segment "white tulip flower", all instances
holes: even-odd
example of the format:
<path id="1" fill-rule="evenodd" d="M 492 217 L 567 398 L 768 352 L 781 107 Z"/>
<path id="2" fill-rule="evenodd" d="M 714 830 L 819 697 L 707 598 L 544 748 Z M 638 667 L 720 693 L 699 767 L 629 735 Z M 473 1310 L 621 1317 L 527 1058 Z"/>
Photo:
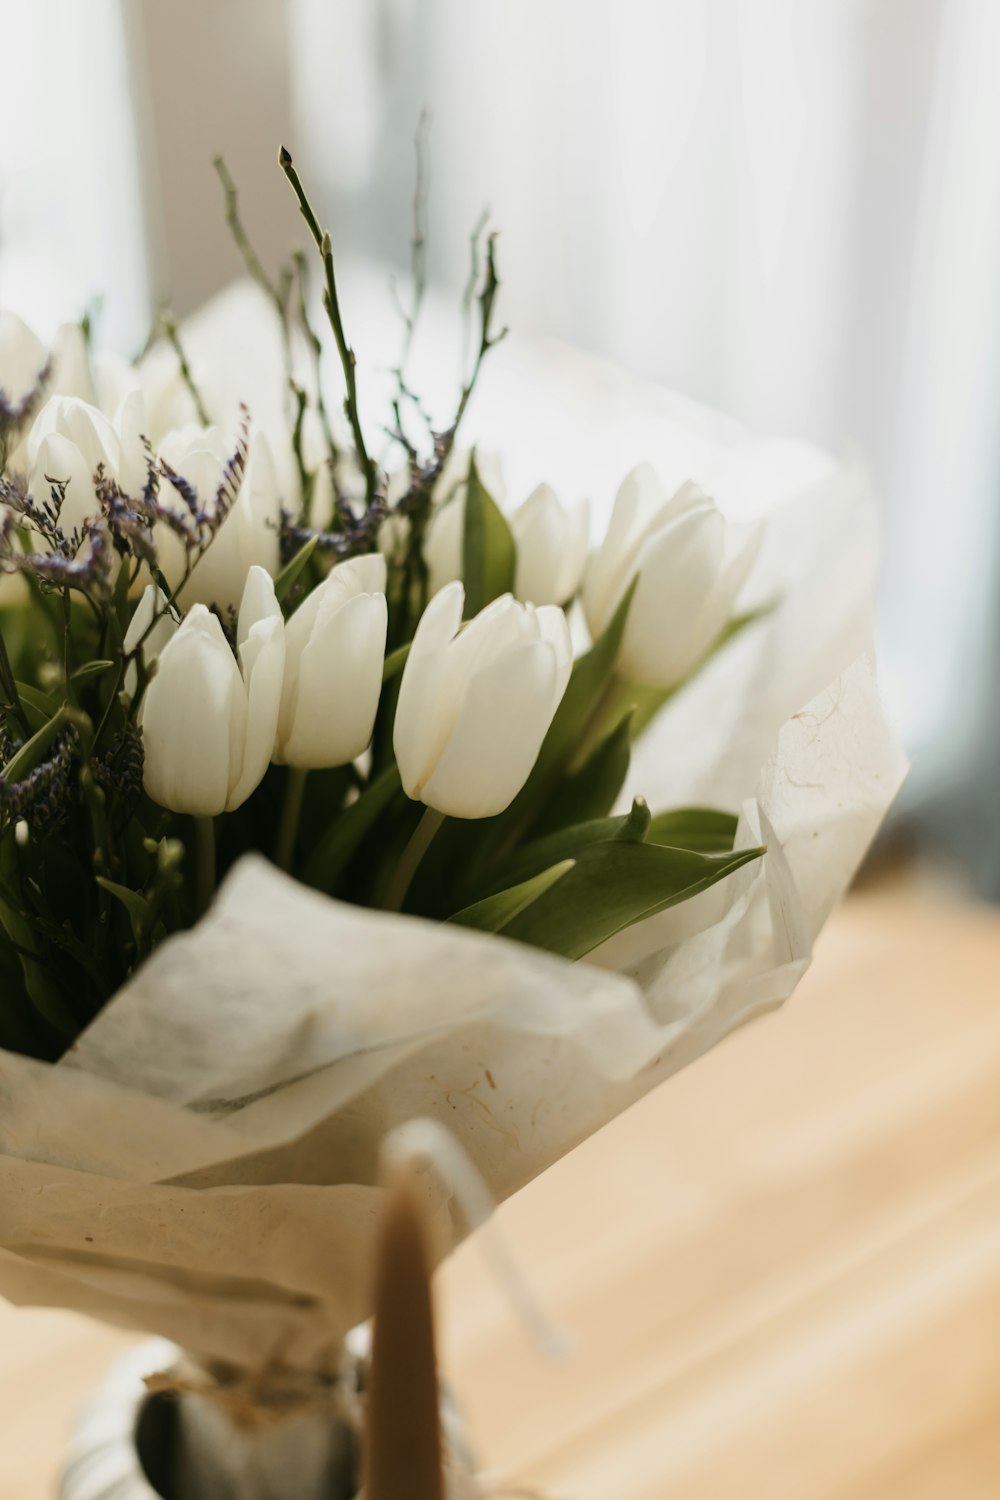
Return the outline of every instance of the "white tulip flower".
<path id="1" fill-rule="evenodd" d="M 36 392 L 44 376 L 44 390 L 48 398 L 59 396 L 72 398 L 107 415 L 117 408 L 123 395 L 138 384 L 138 376 L 128 362 L 114 355 L 90 354 L 79 323 L 64 324 L 57 331 L 50 350 L 46 349 L 30 328 L 12 312 L 0 311 L 0 408 L 16 411 Z M 13 468 L 27 467 L 26 446 L 23 438 L 8 460 Z"/>
<path id="2" fill-rule="evenodd" d="M 95 480 L 99 468 L 126 490 L 140 470 L 145 475 L 145 461 L 137 433 L 125 443 L 121 433 L 103 413 L 78 397 L 52 396 L 41 409 L 29 433 L 26 445 L 29 491 L 39 505 L 49 501 L 54 483 L 65 488 L 59 523 L 67 536 L 100 513 Z"/>
<path id="3" fill-rule="evenodd" d="M 652 467 L 644 463 L 629 473 L 619 488 L 606 539 L 587 565 L 582 596 L 588 626 L 595 639 L 607 626 L 633 578 L 638 577 L 617 665 L 627 678 L 664 687 L 675 687 L 689 674 L 724 630 L 754 561 L 761 539 L 760 527 L 729 526 L 713 501 L 691 482 L 684 485 L 669 499 Z"/>
<path id="4" fill-rule="evenodd" d="M 453 581 L 433 598 L 420 619 L 403 673 L 394 727 L 394 748 L 406 794 L 445 815 L 481 819 L 502 812 L 525 784 L 566 687 L 573 663 L 568 624 L 562 609 L 521 604 L 508 594 L 492 602 L 460 632 L 464 600 L 464 586 Z"/>
<path id="5" fill-rule="evenodd" d="M 251 567 L 258 566 L 273 576 L 279 570 L 280 548 L 281 495 L 269 442 L 262 432 L 251 435 L 246 473 L 234 504 L 178 596 L 184 609 L 195 603 L 214 605 L 223 610 L 238 606 Z M 218 427 L 189 427 L 167 435 L 158 446 L 159 455 L 197 492 L 199 503 L 210 513 L 224 475 L 225 464 L 232 454 L 232 447 Z M 166 577 L 174 584 L 183 565 L 183 548 L 170 530 L 162 525 L 156 533 Z M 161 485 L 160 500 L 183 515 L 185 503 L 166 481 Z"/>
<path id="6" fill-rule="evenodd" d="M 517 557 L 514 593 L 519 599 L 538 605 L 565 605 L 573 596 L 579 587 L 587 559 L 589 543 L 589 504 L 584 501 L 571 508 L 564 507 L 549 484 L 540 484 L 511 515 L 510 524 L 517 546 Z"/>
<path id="7" fill-rule="evenodd" d="M 207 818 L 239 807 L 258 786 L 270 762 L 278 723 L 285 655 L 284 626 L 272 580 L 265 570 L 254 565 L 247 576 L 237 623 L 237 657 L 233 653 L 218 618 L 202 604 L 195 604 L 179 624 L 171 621 L 170 639 L 160 647 L 156 672 L 146 689 L 138 715 L 143 735 L 145 788 L 152 800 L 173 811 Z"/>
<path id="8" fill-rule="evenodd" d="M 301 769 L 321 769 L 345 764 L 360 756 L 370 743 L 381 690 L 387 628 L 386 560 L 377 553 L 341 563 L 307 597 L 285 625 L 286 652 L 283 687 L 274 760 Z"/>
<path id="9" fill-rule="evenodd" d="M 458 450 L 451 454 L 435 486 L 434 494 L 435 508 L 427 528 L 423 545 L 423 555 L 427 566 L 429 594 L 433 596 L 448 583 L 462 578 L 466 492 L 472 454 L 467 450 Z M 499 458 L 497 454 L 476 452 L 476 467 L 483 485 L 498 504 L 503 498 L 504 489 Z"/>

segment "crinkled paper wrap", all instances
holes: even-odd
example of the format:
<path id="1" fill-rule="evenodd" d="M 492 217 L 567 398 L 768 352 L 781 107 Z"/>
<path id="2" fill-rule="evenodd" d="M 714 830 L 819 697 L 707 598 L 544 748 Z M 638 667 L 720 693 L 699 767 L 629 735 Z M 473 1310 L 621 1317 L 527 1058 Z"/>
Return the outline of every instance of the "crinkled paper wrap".
<path id="1" fill-rule="evenodd" d="M 370 1263 L 380 1204 L 379 1153 L 386 1133 L 414 1116 L 434 1117 L 456 1134 L 499 1202 L 745 1019 L 785 1000 L 806 967 L 819 928 L 846 887 L 899 784 L 905 765 L 885 726 L 867 656 L 868 510 L 860 474 L 848 469 L 782 501 L 756 586 L 779 603 L 769 618 L 752 628 L 652 725 L 629 784 L 657 807 L 702 801 L 742 807 L 738 841 L 767 842 L 768 855 L 697 898 L 620 934 L 585 963 L 571 964 L 500 938 L 340 904 L 299 886 L 256 857 L 236 866 L 200 926 L 165 943 L 56 1067 L 0 1051 L 0 1292 L 14 1302 L 71 1307 L 128 1327 L 159 1332 L 200 1355 L 258 1369 L 274 1364 L 333 1371 L 345 1331 L 370 1314 Z M 467 1228 L 429 1168 L 424 1178 L 437 1253 L 443 1256 Z"/>

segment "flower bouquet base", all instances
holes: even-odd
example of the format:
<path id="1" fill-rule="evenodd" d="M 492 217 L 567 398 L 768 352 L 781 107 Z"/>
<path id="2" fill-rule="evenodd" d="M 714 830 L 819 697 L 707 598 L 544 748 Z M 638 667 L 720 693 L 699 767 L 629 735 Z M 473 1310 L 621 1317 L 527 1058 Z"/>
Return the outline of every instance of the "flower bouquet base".
<path id="1" fill-rule="evenodd" d="M 176 1346 L 164 1340 L 151 1340 L 119 1359 L 79 1417 L 60 1485 L 59 1500 L 354 1500 L 361 1487 L 361 1433 L 367 1357 L 367 1333 L 359 1330 L 348 1343 L 339 1379 L 305 1382 L 301 1376 L 236 1383 L 211 1379 Z M 450 1500 L 471 1500 L 481 1492 L 457 1412 L 446 1396 L 441 1407 Z"/>

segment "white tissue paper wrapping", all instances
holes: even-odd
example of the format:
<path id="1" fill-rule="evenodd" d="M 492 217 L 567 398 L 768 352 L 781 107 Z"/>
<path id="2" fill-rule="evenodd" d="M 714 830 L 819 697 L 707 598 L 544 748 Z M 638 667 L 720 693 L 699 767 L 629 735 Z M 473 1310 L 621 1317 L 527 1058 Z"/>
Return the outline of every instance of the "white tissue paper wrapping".
<path id="1" fill-rule="evenodd" d="M 768 854 L 692 901 L 636 925 L 576 965 L 503 939 L 338 903 L 299 886 L 257 857 L 240 862 L 199 926 L 164 943 L 55 1067 L 0 1051 L 0 1293 L 15 1302 L 70 1307 L 127 1327 L 159 1332 L 200 1355 L 259 1370 L 274 1365 L 333 1371 L 345 1332 L 370 1313 L 371 1259 L 380 1206 L 379 1155 L 386 1133 L 414 1116 L 434 1117 L 455 1134 L 500 1202 L 628 1105 L 745 1020 L 787 998 L 808 964 L 816 934 L 849 882 L 904 775 L 904 761 L 884 722 L 868 655 L 874 529 L 862 475 L 797 444 L 762 443 L 691 403 L 633 386 L 604 364 L 513 346 L 480 405 L 479 431 L 488 438 L 490 411 L 508 412 L 509 427 L 567 462 L 529 471 L 567 486 L 585 434 L 594 493 L 640 457 L 652 457 L 668 480 L 694 476 L 736 515 L 775 501 L 753 591 L 777 603 L 656 719 L 637 751 L 627 787 L 658 808 L 697 802 L 741 809 L 738 843 L 767 843 Z M 467 1229 L 431 1170 L 424 1177 L 437 1255 L 445 1255 Z M 544 431 L 538 415 L 546 383 L 557 389 Z"/>

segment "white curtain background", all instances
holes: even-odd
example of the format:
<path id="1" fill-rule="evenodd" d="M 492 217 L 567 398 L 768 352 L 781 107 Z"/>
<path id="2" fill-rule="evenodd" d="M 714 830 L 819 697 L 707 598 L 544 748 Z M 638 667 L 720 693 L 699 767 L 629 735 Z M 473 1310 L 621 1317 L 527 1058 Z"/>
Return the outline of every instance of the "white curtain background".
<path id="1" fill-rule="evenodd" d="M 801 435 L 865 457 L 885 507 L 880 649 L 885 696 L 915 761 L 909 805 L 943 804 L 949 829 L 967 808 L 980 860 L 987 825 L 1000 816 L 1000 760 L 988 731 L 1000 672 L 997 607 L 1000 525 L 1000 6 L 993 0 L 508 0 L 501 7 L 482 0 L 294 0 L 293 58 L 301 139 L 352 244 L 383 258 L 404 260 L 412 160 L 400 148 L 422 106 L 432 112 L 431 271 L 454 289 L 466 276 L 468 230 L 485 202 L 500 227 L 505 316 L 519 331 L 558 336 L 611 356 L 638 374 L 684 390 L 763 430 Z"/>
<path id="2" fill-rule="evenodd" d="M 141 344 L 150 321 L 141 173 L 134 123 L 135 74 L 131 71 L 120 0 L 0 0 L 0 46 L 2 50 L 2 128 L 0 132 L 0 305 L 16 309 L 44 339 L 61 323 L 79 318 L 99 300 L 102 336 L 127 350 Z"/>

